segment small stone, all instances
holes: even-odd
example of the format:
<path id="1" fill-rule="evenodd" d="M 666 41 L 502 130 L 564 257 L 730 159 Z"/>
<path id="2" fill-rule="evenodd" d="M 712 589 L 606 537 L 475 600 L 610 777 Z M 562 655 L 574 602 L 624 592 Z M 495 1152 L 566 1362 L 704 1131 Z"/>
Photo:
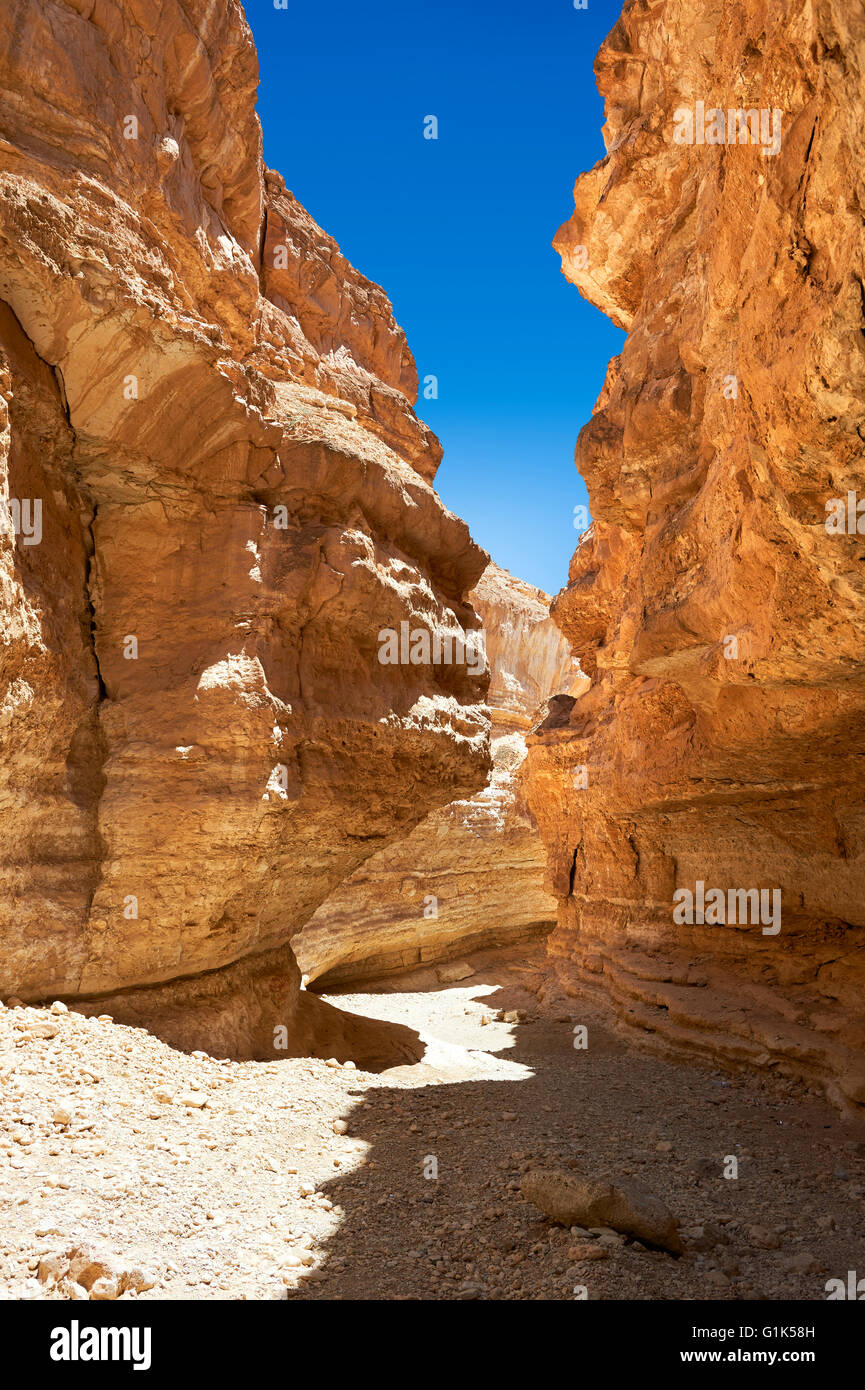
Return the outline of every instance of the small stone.
<path id="1" fill-rule="evenodd" d="M 62 1283 L 58 1285 L 58 1289 L 64 1296 L 73 1301 L 86 1301 L 89 1297 L 88 1291 L 81 1285 L 75 1281 L 70 1279 L 65 1279 Z"/>
<path id="2" fill-rule="evenodd" d="M 595 1261 L 609 1258 L 609 1250 L 602 1244 L 591 1242 L 580 1242 L 569 1246 L 567 1253 L 570 1261 Z"/>
<path id="3" fill-rule="evenodd" d="M 717 1227 L 709 1224 L 690 1228 L 683 1233 L 688 1249 L 699 1252 L 712 1250 L 720 1243 L 725 1242 L 727 1238 L 723 1234 Z"/>
<path id="4" fill-rule="evenodd" d="M 784 1265 L 790 1272 L 797 1273 L 811 1273 L 817 1266 L 817 1261 L 813 1255 L 808 1252 L 804 1251 L 786 1257 L 784 1260 Z"/>
<path id="5" fill-rule="evenodd" d="M 38 1039 L 51 1039 L 55 1037 L 59 1030 L 57 1024 L 51 1021 L 46 1020 L 32 1023 L 27 1031 L 27 1036 Z"/>
<path id="6" fill-rule="evenodd" d="M 68 1268 L 68 1261 L 65 1257 L 57 1255 L 51 1255 L 39 1261 L 37 1277 L 41 1283 L 58 1282 L 65 1276 Z"/>
<path id="7" fill-rule="evenodd" d="M 346 1134 L 348 1130 L 348 1125 L 346 1121 L 342 1119 L 335 1119 L 332 1124 L 333 1132 L 339 1134 Z"/>
<path id="8" fill-rule="evenodd" d="M 94 1281 L 90 1288 L 90 1299 L 94 1301 L 112 1301 L 117 1299 L 119 1295 L 119 1288 L 116 1280 L 108 1277 L 100 1277 Z"/>
<path id="9" fill-rule="evenodd" d="M 53 1014 L 60 1015 L 68 1013 L 68 1006 L 60 1000 L 55 1000 L 51 1006 L 51 1011 Z"/>
<path id="10" fill-rule="evenodd" d="M 777 1234 L 767 1228 L 755 1225 L 748 1228 L 747 1237 L 749 1244 L 760 1249 L 774 1250 L 780 1248 L 780 1240 Z"/>

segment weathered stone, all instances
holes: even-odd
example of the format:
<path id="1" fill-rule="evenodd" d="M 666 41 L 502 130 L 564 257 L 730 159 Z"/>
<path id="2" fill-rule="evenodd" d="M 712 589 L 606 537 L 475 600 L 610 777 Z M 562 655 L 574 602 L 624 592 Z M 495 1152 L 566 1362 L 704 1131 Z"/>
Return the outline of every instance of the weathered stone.
<path id="1" fill-rule="evenodd" d="M 38 1279 L 41 1283 L 57 1283 L 65 1277 L 68 1269 L 68 1261 L 64 1256 L 54 1255 L 43 1258 L 39 1263 L 37 1275 Z"/>
<path id="2" fill-rule="evenodd" d="M 92 1301 L 114 1301 L 119 1297 L 120 1288 L 116 1280 L 104 1277 L 99 1277 L 91 1284 L 89 1295 Z"/>
<path id="3" fill-rule="evenodd" d="M 90 1244 L 72 1248 L 68 1254 L 68 1277 L 89 1291 L 97 1280 L 102 1279 L 112 1281 L 116 1279 L 117 1271 L 113 1260 L 99 1253 Z"/>
<path id="4" fill-rule="evenodd" d="M 529 1171 L 520 1181 L 520 1190 L 525 1199 L 537 1206 L 552 1220 L 565 1226 L 581 1225 L 587 1228 L 605 1226 L 678 1254 L 683 1250 L 676 1221 L 663 1202 L 638 1182 L 630 1179 L 592 1179 L 570 1171 L 537 1168 Z"/>
<path id="5" fill-rule="evenodd" d="M 583 1242 L 570 1245 L 567 1252 L 569 1260 L 577 1262 L 602 1260 L 609 1258 L 609 1250 L 599 1244 L 591 1242 Z"/>

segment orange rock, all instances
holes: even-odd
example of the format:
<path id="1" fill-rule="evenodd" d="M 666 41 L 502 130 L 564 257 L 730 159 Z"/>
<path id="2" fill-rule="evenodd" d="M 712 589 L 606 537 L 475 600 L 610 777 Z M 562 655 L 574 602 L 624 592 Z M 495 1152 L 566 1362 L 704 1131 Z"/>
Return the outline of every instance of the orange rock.
<path id="1" fill-rule="evenodd" d="M 461 798 L 428 816 L 403 840 L 370 857 L 320 906 L 294 944 L 302 968 L 321 988 L 422 966 L 470 950 L 510 944 L 547 932 L 555 918 L 555 900 L 544 884 L 545 858 L 535 822 L 526 805 L 523 788 L 524 736 L 536 707 L 554 691 L 581 691 L 588 683 L 549 614 L 549 596 L 491 563 L 469 597 L 482 620 L 491 675 L 488 699 L 492 721 L 493 772 L 488 786 L 470 798 Z"/>
<path id="2" fill-rule="evenodd" d="M 552 613 L 593 682 L 587 693 L 531 735 L 529 800 L 546 842 L 560 912 L 550 947 L 565 983 L 606 993 L 622 1020 L 654 1046 L 780 1070 L 824 1085 L 841 1104 L 861 1104 L 865 1027 L 865 804 L 859 754 L 865 721 L 865 583 L 860 536 L 827 528 L 832 500 L 863 493 L 863 230 L 859 206 L 845 193 L 863 163 L 862 16 L 845 6 L 826 13 L 808 0 L 796 15 L 752 5 L 628 5 L 596 59 L 598 82 L 606 103 L 606 158 L 576 181 L 574 214 L 555 237 L 566 276 L 629 334 L 576 449 L 589 489 L 593 524 L 581 540 Z M 700 881 L 719 889 L 780 889 L 782 927 L 773 937 L 751 923 L 673 922 L 673 894 Z M 782 111 L 777 153 L 756 144 L 676 144 L 676 111 L 699 103 Z"/>
<path id="3" fill-rule="evenodd" d="M 384 292 L 357 273 L 261 161 L 255 48 L 240 4 L 171 0 L 158 7 L 119 0 L 56 7 L 26 0 L 0 13 L 0 83 L 4 137 L 0 157 L 0 467 L 11 498 L 42 504 L 40 540 L 4 526 L 0 544 L 3 609 L 3 756 L 0 995 L 88 1000 L 88 1010 L 151 1026 L 175 1044 L 238 1056 L 272 1056 L 277 1027 L 287 1048 L 350 1055 L 362 1026 L 301 995 L 290 939 L 341 878 L 437 807 L 481 788 L 490 765 L 485 673 L 380 664 L 377 633 L 405 621 L 434 633 L 479 626 L 467 596 L 488 560 L 430 486 L 441 447 L 414 413 L 415 365 Z"/>

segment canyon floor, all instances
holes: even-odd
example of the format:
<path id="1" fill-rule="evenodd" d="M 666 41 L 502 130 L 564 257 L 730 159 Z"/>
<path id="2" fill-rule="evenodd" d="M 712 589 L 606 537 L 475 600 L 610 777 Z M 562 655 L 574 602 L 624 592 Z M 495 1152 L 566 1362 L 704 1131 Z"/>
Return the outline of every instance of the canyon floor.
<path id="1" fill-rule="evenodd" d="M 435 968 L 330 998 L 341 1007 L 382 1021 L 384 1067 L 377 1074 L 332 1061 L 288 1058 L 274 1063 L 237 1063 L 176 1052 L 142 1030 L 49 1008 L 0 1007 L 0 1296 L 7 1298 L 85 1298 L 85 1288 L 65 1275 L 72 1251 L 73 1273 L 92 1257 L 105 1272 L 90 1296 L 162 1299 L 573 1299 L 582 1287 L 589 1299 L 826 1299 L 826 1281 L 865 1267 L 865 1131 L 799 1086 L 770 1075 L 745 1079 L 640 1053 L 610 1033 L 594 1009 L 560 992 L 540 951 L 526 957 L 524 949 L 467 958 L 465 979 L 443 984 Z M 520 1174 L 537 1163 L 636 1177 L 666 1202 L 680 1222 L 686 1251 L 677 1258 L 611 1232 L 568 1231 L 545 1220 L 519 1193 Z M 588 1049 L 574 1049 L 574 1025 L 588 1026 Z M 739 1178 L 722 1177 L 725 1155 L 738 1157 Z M 496 1018 L 516 1010 L 518 1023 Z"/>

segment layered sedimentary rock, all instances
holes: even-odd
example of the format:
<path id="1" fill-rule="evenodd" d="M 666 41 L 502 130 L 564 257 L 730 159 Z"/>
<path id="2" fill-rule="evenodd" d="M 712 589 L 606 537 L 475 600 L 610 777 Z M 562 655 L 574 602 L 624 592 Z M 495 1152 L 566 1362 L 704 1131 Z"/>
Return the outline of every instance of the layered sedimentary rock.
<path id="1" fill-rule="evenodd" d="M 581 692 L 588 683 L 549 614 L 549 596 L 491 563 L 469 598 L 482 620 L 491 681 L 488 699 L 492 718 L 493 771 L 489 785 L 474 797 L 457 800 L 430 815 L 405 838 L 371 857 L 320 907 L 294 943 L 301 968 L 322 987 L 440 961 L 478 948 L 503 945 L 549 931 L 555 917 L 555 899 L 544 887 L 545 857 L 535 822 L 526 805 L 522 780 L 526 750 L 524 734 L 539 706 L 552 694 Z"/>
<path id="2" fill-rule="evenodd" d="M 576 696 L 588 687 L 588 681 L 550 614 L 550 596 L 491 562 L 470 597 L 481 619 L 490 673 L 488 698 L 494 730 L 500 733 L 530 729 L 540 706 L 559 693 Z"/>
<path id="3" fill-rule="evenodd" d="M 9 0 L 0 13 L 0 376 L 4 511 L 0 553 L 3 591 L 0 995 L 83 1000 L 185 1045 L 249 1056 L 270 1055 L 277 1025 L 285 1048 L 318 1050 L 354 1028 L 300 993 L 290 939 L 331 889 L 368 856 L 437 806 L 483 786 L 490 765 L 485 675 L 463 665 L 383 665 L 378 658 L 382 628 L 465 634 L 479 625 L 466 596 L 488 560 L 431 487 L 441 447 L 411 409 L 418 390 L 413 360 L 384 293 L 352 268 L 261 159 L 255 50 L 240 4 L 184 0 Z"/>
<path id="4" fill-rule="evenodd" d="M 550 885 L 561 901 L 551 947 L 564 978 L 608 992 L 622 1019 L 659 1044 L 805 1076 L 844 1104 L 865 1105 L 865 786 L 862 751 L 865 731 L 865 528 L 833 523 L 863 496 L 865 353 L 865 11 L 833 0 L 796 0 L 784 6 L 728 0 L 629 2 L 598 56 L 595 73 L 606 104 L 606 158 L 576 181 L 574 214 L 555 237 L 566 276 L 628 334 L 576 451 L 594 513 L 552 612 L 593 682 L 577 703 L 559 702 L 532 738 L 530 801 L 550 849 Z M 769 911 L 756 921 L 748 888 L 780 894 L 779 920 Z"/>

